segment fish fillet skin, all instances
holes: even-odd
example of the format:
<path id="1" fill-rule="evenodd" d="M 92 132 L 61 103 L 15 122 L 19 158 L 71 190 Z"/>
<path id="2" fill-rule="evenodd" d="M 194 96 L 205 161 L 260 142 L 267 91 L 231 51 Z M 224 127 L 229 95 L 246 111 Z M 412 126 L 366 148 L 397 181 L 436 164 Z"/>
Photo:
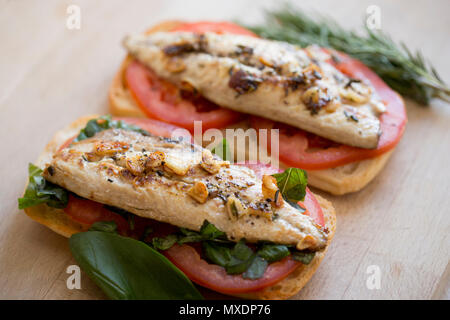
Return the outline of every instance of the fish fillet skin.
<path id="1" fill-rule="evenodd" d="M 314 47 L 302 49 L 286 43 L 239 35 L 206 33 L 202 35 L 186 32 L 159 32 L 149 35 L 137 34 L 126 37 L 123 42 L 125 47 L 134 58 L 152 70 L 160 77 L 184 88 L 187 84 L 208 99 L 223 107 L 285 123 L 340 143 L 363 148 L 377 148 L 380 133 L 379 115 L 385 111 L 385 107 L 369 84 L 347 77 L 326 61 L 331 56 Z"/>
<path id="2" fill-rule="evenodd" d="M 321 250 L 327 243 L 327 233 L 308 216 L 303 214 L 285 202 L 281 207 L 272 207 L 262 195 L 262 180 L 255 176 L 254 171 L 246 167 L 235 165 L 231 165 L 214 155 L 206 160 L 205 155 L 211 156 L 210 151 L 196 145 L 181 141 L 154 136 L 145 136 L 139 133 L 117 129 L 111 129 L 99 133 L 91 138 L 75 143 L 57 152 L 46 166 L 43 174 L 45 179 L 62 187 L 82 197 L 104 204 L 120 208 L 143 217 L 198 231 L 206 219 L 227 234 L 228 240 L 237 241 L 243 238 L 251 242 L 263 240 L 281 244 L 294 245 L 299 249 Z M 253 212 L 232 220 L 226 204 L 229 196 L 237 197 L 244 206 L 255 208 L 264 205 L 271 213 L 271 218 Z M 206 185 L 208 189 L 208 196 L 205 202 L 201 203 L 190 194 L 194 185 Z M 205 163 L 218 164 L 218 170 L 212 174 Z M 155 155 L 164 154 L 164 161 L 158 164 L 154 162 Z"/>

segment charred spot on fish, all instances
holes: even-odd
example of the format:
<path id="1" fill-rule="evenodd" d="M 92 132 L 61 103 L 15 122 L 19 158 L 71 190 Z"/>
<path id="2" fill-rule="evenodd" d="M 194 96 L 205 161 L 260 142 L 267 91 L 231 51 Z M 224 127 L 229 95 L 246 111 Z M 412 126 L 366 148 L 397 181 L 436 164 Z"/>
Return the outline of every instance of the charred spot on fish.
<path id="1" fill-rule="evenodd" d="M 293 91 L 297 90 L 300 86 L 302 86 L 306 84 L 305 80 L 303 76 L 298 75 L 298 76 L 289 77 L 286 82 L 285 87 L 286 85 L 286 88 L 290 89 Z"/>
<path id="2" fill-rule="evenodd" d="M 317 113 L 331 101 L 328 99 L 320 99 L 317 103 L 312 101 L 312 100 L 305 101 L 305 104 L 308 110 L 310 110 L 310 111 L 312 115 L 319 114 Z"/>
<path id="3" fill-rule="evenodd" d="M 327 93 L 327 88 L 323 89 L 318 87 L 311 87 L 302 94 L 302 100 L 306 107 L 310 111 L 312 115 L 318 114 L 321 109 L 330 103 L 331 97 Z"/>
<path id="4" fill-rule="evenodd" d="M 228 84 L 230 88 L 234 89 L 239 94 L 243 94 L 248 93 L 254 91 L 258 88 L 259 83 L 263 81 L 249 74 L 242 70 L 239 70 L 231 73 L 230 79 Z"/>
<path id="5" fill-rule="evenodd" d="M 322 79 L 322 75 L 318 66 L 314 64 L 312 64 L 302 71 L 302 77 L 306 84 L 312 84 L 316 82 L 317 80 L 321 80 Z"/>
<path id="6" fill-rule="evenodd" d="M 190 43 L 182 43 L 180 44 L 170 45 L 163 48 L 163 51 L 166 55 L 171 57 L 179 55 L 186 53 L 191 53 L 196 51 L 195 47 Z"/>
<path id="7" fill-rule="evenodd" d="M 350 113 L 345 110 L 344 109 L 344 114 L 348 120 L 351 120 L 355 122 L 359 122 L 359 120 L 354 114 Z"/>
<path id="8" fill-rule="evenodd" d="M 51 175 L 49 176 L 53 176 L 55 172 L 54 173 L 54 169 L 53 166 L 49 166 L 47 169 L 47 172 Z"/>
<path id="9" fill-rule="evenodd" d="M 344 87 L 347 88 L 351 87 L 353 83 L 361 83 L 361 80 L 352 78 L 350 78 L 347 83 L 346 83 Z"/>
<path id="10" fill-rule="evenodd" d="M 123 169 L 120 171 L 120 175 L 125 178 L 128 179 L 133 179 L 136 177 L 127 169 Z"/>
<path id="11" fill-rule="evenodd" d="M 236 49 L 235 53 L 239 55 L 249 55 L 249 56 L 253 55 L 254 50 L 253 49 L 253 48 L 243 45 L 237 45 L 237 49 Z"/>
<path id="12" fill-rule="evenodd" d="M 204 35 L 198 35 L 196 41 L 192 42 L 185 42 L 169 45 L 163 48 L 162 50 L 167 56 L 172 57 L 188 53 L 201 52 L 206 52 L 207 48 L 207 43 L 206 39 Z"/>

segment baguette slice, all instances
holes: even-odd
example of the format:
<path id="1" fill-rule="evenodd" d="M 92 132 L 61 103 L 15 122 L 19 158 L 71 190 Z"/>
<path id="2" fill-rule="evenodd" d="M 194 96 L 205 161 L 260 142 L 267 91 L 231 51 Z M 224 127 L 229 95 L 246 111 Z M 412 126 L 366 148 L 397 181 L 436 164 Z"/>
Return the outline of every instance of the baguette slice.
<path id="1" fill-rule="evenodd" d="M 250 299 L 286 299 L 294 295 L 306 284 L 320 264 L 334 235 L 336 226 L 336 217 L 334 208 L 330 202 L 317 195 L 315 195 L 323 211 L 327 229 L 329 230 L 328 239 L 325 248 L 317 252 L 310 264 L 306 265 L 302 265 L 287 277 L 276 284 L 259 291 L 243 294 L 236 295 L 234 296 Z M 88 226 L 79 223 L 73 220 L 61 209 L 51 208 L 44 204 L 27 208 L 24 210 L 29 217 L 65 237 L 69 237 L 73 234 L 87 230 Z M 65 141 L 79 133 L 89 120 L 98 117 L 98 115 L 91 115 L 80 118 L 62 130 L 56 133 L 37 160 L 36 165 L 42 169 L 52 159 L 53 155 Z"/>
<path id="2" fill-rule="evenodd" d="M 361 190 L 383 169 L 393 150 L 374 158 L 348 164 L 334 168 L 322 170 L 313 170 L 307 171 L 309 184 L 310 185 L 335 195 L 340 195 Z M 110 111 L 114 116 L 135 117 L 146 117 L 142 110 L 138 107 L 131 95 L 126 85 L 124 78 L 124 72 L 129 64 L 133 59 L 128 55 L 122 63 L 112 82 L 109 92 Z M 179 21 L 166 21 L 155 26 L 147 31 L 147 33 L 162 31 L 168 31 L 174 28 L 182 22 Z"/>

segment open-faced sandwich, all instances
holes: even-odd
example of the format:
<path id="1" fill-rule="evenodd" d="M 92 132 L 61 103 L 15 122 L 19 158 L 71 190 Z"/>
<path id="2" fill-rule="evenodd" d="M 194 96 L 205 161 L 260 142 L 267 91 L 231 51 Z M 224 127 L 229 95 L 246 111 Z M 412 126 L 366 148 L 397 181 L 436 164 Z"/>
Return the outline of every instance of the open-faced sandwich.
<path id="1" fill-rule="evenodd" d="M 311 277 L 323 258 L 335 231 L 335 214 L 331 203 L 312 193 L 306 186 L 306 172 L 294 168 L 281 172 L 267 165 L 233 164 L 187 139 L 173 139 L 172 134 L 176 126 L 150 119 L 118 118 L 90 116 L 79 119 L 55 135 L 35 164 L 29 167 L 29 182 L 24 195 L 19 201 L 19 206 L 33 219 L 66 237 L 76 236 L 85 231 L 104 229 L 105 225 L 122 236 L 138 239 L 167 258 L 193 282 L 221 293 L 240 297 L 263 299 L 285 299 L 297 293 Z M 115 261 L 111 260 L 103 270 L 95 263 L 95 276 L 105 283 L 104 287 L 111 292 L 116 285 L 100 274 L 115 269 Z M 105 252 L 89 250 L 89 255 L 94 259 Z M 140 259 L 129 252 L 120 256 L 124 259 Z M 103 247 L 111 250 L 112 242 Z"/>
<path id="2" fill-rule="evenodd" d="M 223 129 L 229 127 L 264 129 L 279 129 L 279 159 L 282 165 L 307 170 L 310 184 L 334 194 L 342 194 L 360 190 L 380 172 L 403 134 L 406 122 L 406 114 L 402 98 L 385 84 L 375 73 L 358 61 L 338 52 L 316 47 L 301 48 L 287 43 L 258 38 L 248 30 L 230 23 L 214 23 L 210 22 L 186 23 L 171 21 L 159 25 L 142 34 L 127 36 L 123 43 L 129 53 L 114 80 L 110 90 L 111 114 L 121 116 L 145 116 L 193 130 L 195 120 L 202 121 L 203 130 L 211 128 Z"/>

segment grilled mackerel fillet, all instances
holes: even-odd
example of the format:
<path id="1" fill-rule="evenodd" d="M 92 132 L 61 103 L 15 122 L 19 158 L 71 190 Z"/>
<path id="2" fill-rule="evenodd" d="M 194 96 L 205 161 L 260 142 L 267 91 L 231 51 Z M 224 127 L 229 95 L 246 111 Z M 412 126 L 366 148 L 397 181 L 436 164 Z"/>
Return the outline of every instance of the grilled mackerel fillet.
<path id="1" fill-rule="evenodd" d="M 371 86 L 356 79 L 350 79 L 325 61 L 331 57 L 318 48 L 311 47 L 303 49 L 286 43 L 239 35 L 206 33 L 201 35 L 187 32 L 161 32 L 148 35 L 133 35 L 125 38 L 124 45 L 131 55 L 141 63 L 147 66 L 159 76 L 183 88 L 189 88 L 221 106 L 242 112 L 260 116 L 294 126 L 343 144 L 365 148 L 377 148 L 380 132 L 379 115 L 385 111 L 385 106 L 378 98 Z"/>
<path id="2" fill-rule="evenodd" d="M 237 241 L 242 238 L 252 242 L 264 240 L 282 244 L 294 245 L 299 249 L 319 250 L 326 245 L 327 233 L 308 216 L 304 215 L 281 199 L 271 176 L 264 176 L 262 180 L 256 177 L 254 171 L 245 167 L 232 165 L 199 146 L 186 142 L 154 136 L 146 136 L 139 133 L 117 129 L 111 129 L 98 133 L 93 137 L 73 144 L 56 153 L 44 171 L 44 178 L 85 198 L 123 209 L 143 217 L 198 231 L 206 219 L 225 233 L 230 240 Z"/>

